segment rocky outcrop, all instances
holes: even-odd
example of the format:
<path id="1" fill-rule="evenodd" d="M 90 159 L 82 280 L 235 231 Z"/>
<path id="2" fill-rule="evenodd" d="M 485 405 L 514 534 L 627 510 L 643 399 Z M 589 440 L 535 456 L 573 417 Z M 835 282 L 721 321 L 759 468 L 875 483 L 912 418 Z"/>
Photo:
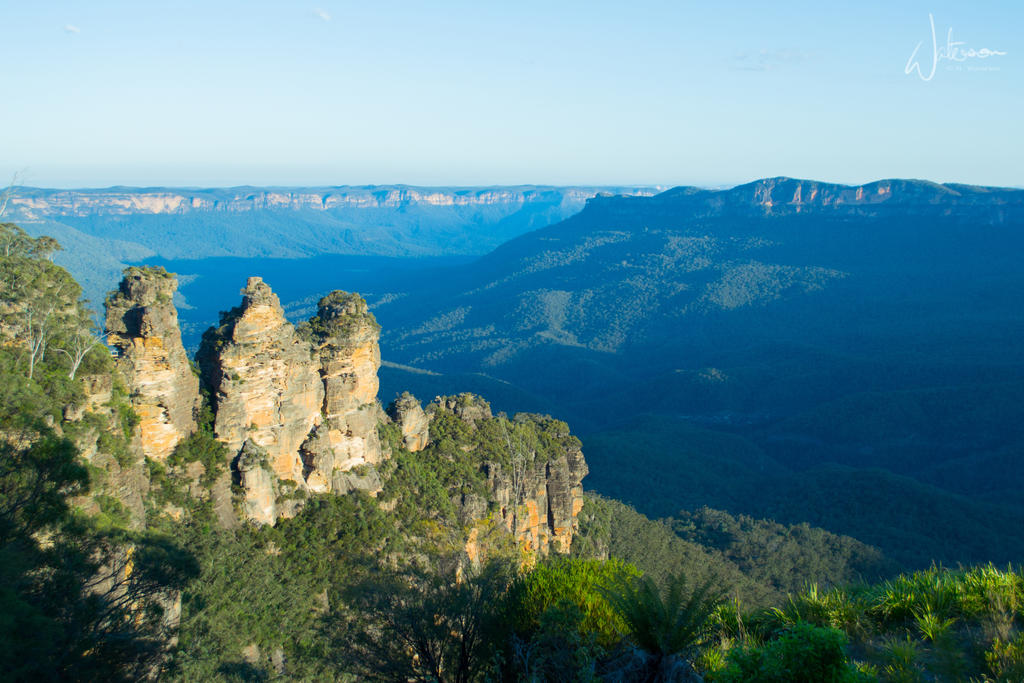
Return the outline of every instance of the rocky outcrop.
<path id="1" fill-rule="evenodd" d="M 419 402 L 409 392 L 403 392 L 388 408 L 387 412 L 390 419 L 398 425 L 401 431 L 403 448 L 411 452 L 421 451 L 429 442 L 429 422 L 427 416 Z"/>
<path id="2" fill-rule="evenodd" d="M 469 393 L 464 393 L 453 396 L 437 396 L 425 411 L 432 418 L 437 410 L 450 412 L 469 424 L 473 424 L 479 420 L 490 419 L 492 415 L 490 404 L 480 396 Z"/>
<path id="3" fill-rule="evenodd" d="M 148 457 L 161 462 L 168 457 L 179 442 L 197 429 L 195 414 L 199 405 L 199 382 L 192 369 L 181 341 L 177 315 L 172 299 L 177 286 L 177 279 L 162 268 L 132 267 L 125 270 L 120 288 L 106 300 L 106 324 L 109 345 L 115 350 L 117 367 L 127 383 L 132 407 L 139 417 L 143 452 Z"/>
<path id="4" fill-rule="evenodd" d="M 502 462 L 488 461 L 483 463 L 489 497 L 496 507 L 504 526 L 512 533 L 521 548 L 529 554 L 544 556 L 551 552 L 568 553 L 579 526 L 578 515 L 583 505 L 582 481 L 588 471 L 579 440 L 571 435 L 565 423 L 546 416 L 521 414 L 497 429 L 499 446 L 507 456 Z M 426 410 L 432 420 L 445 411 L 451 413 L 475 429 L 480 421 L 492 419 L 490 405 L 480 397 L 469 393 L 456 396 L 438 397 Z M 487 502 L 472 496 L 463 496 L 460 501 L 464 521 L 481 518 L 486 514 Z"/>
<path id="5" fill-rule="evenodd" d="M 223 315 L 219 326 L 206 331 L 198 357 L 204 383 L 212 390 L 215 435 L 238 457 L 234 460 L 237 481 L 245 491 L 245 513 L 248 518 L 263 523 L 294 511 L 298 503 L 275 504 L 279 495 L 292 502 L 291 494 L 346 492 L 356 488 L 377 492 L 381 487 L 376 471 L 353 473 L 353 468 L 378 465 L 383 456 L 377 427 L 385 417 L 378 403 L 379 327 L 359 295 L 335 292 L 320 301 L 318 314 L 297 329 L 286 320 L 277 297 L 259 277 L 248 279 L 240 306 Z M 260 449 L 262 466 L 254 467 L 253 449 Z"/>
<path id="6" fill-rule="evenodd" d="M 210 491 L 190 491 L 195 497 L 211 496 L 223 524 L 230 526 L 229 482 L 238 485 L 240 517 L 264 525 L 294 514 L 310 493 L 380 492 L 382 482 L 376 467 L 385 456 L 378 429 L 389 420 L 377 400 L 380 357 L 378 324 L 359 295 L 336 291 L 320 300 L 317 315 L 297 328 L 286 320 L 278 298 L 258 276 L 247 280 L 240 305 L 222 315 L 219 325 L 205 332 L 198 356 L 202 381 L 210 391 L 214 434 L 227 447 L 232 472 L 218 479 Z M 578 442 L 563 423 L 542 416 L 519 415 L 510 423 L 503 415 L 495 418 L 487 401 L 470 394 L 438 398 L 424 410 L 414 397 L 405 392 L 388 408 L 405 450 L 429 456 L 431 421 L 446 415 L 469 426 L 460 430 L 459 452 L 471 455 L 477 478 L 475 493 L 455 493 L 462 523 L 475 529 L 485 521 L 495 529 L 506 528 L 526 552 L 535 555 L 569 551 L 582 502 L 581 478 L 588 472 Z M 138 430 L 147 453 L 165 460 L 182 437 L 194 429 L 198 394 L 195 378 L 184 356 L 171 297 L 176 282 L 163 271 L 130 269 L 119 293 L 108 300 L 108 324 L 143 423 Z M 111 385 L 87 379 L 91 388 L 88 409 L 111 397 Z M 188 406 L 188 418 L 168 404 L 174 395 Z M 198 461 L 187 478 L 199 487 L 203 468 Z M 467 545 L 471 556 L 480 556 L 478 532 Z"/>
<path id="7" fill-rule="evenodd" d="M 74 443 L 84 461 L 103 474 L 94 478 L 89 493 L 75 499 L 74 504 L 86 512 L 107 514 L 130 528 L 138 530 L 144 528 L 146 521 L 145 499 L 150 485 L 147 468 L 143 455 L 140 426 L 131 428 L 126 425 L 122 411 L 127 400 L 122 386 L 115 387 L 113 373 L 98 374 L 80 375 L 78 379 L 83 392 L 81 403 L 65 406 L 59 431 Z"/>
<path id="8" fill-rule="evenodd" d="M 377 398 L 379 383 L 377 373 L 380 366 L 379 327 L 362 297 L 338 290 L 320 300 L 317 314 L 299 329 L 309 340 L 319 360 L 319 372 L 323 382 L 324 394 L 322 410 L 323 422 L 302 446 L 307 484 L 312 492 L 324 492 L 336 489 L 335 473 L 348 471 L 360 465 L 377 465 L 383 457 L 377 428 L 383 417 Z"/>
<path id="9" fill-rule="evenodd" d="M 266 450 L 247 438 L 233 464 L 238 475 L 239 483 L 243 491 L 242 511 L 245 518 L 263 524 L 274 524 L 277 520 L 277 500 L 279 492 L 278 481 L 270 467 Z"/>
<path id="10" fill-rule="evenodd" d="M 242 291 L 242 304 L 223 315 L 219 327 L 210 329 L 204 335 L 198 358 L 204 382 L 210 387 L 215 417 L 214 432 L 233 454 L 238 453 L 246 441 L 265 450 L 267 465 L 277 479 L 304 482 L 303 464 L 299 454 L 299 448 L 315 426 L 320 425 L 324 392 L 319 373 L 319 364 L 309 343 L 295 334 L 294 328 L 285 318 L 278 298 L 259 277 L 251 277 Z"/>
<path id="11" fill-rule="evenodd" d="M 562 455 L 545 462 L 535 460 L 526 464 L 521 474 L 515 467 L 503 467 L 495 463 L 487 463 L 488 484 L 494 497 L 499 502 L 502 520 L 525 551 L 545 555 L 552 551 L 565 554 L 570 551 L 573 538 L 579 528 L 578 515 L 583 505 L 582 480 L 588 470 L 580 448 L 567 444 Z"/>

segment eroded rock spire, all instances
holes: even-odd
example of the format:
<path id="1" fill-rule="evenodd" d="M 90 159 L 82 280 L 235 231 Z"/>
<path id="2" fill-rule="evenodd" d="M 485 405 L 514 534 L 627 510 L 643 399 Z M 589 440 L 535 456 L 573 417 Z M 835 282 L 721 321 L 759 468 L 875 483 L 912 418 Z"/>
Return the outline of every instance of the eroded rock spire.
<path id="1" fill-rule="evenodd" d="M 196 430 L 196 413 L 200 403 L 198 379 L 193 371 L 181 340 L 177 312 L 172 300 L 177 284 L 177 278 L 160 267 L 131 267 L 126 269 L 118 290 L 107 297 L 106 305 L 106 325 L 109 343 L 116 355 L 116 366 L 126 380 L 132 407 L 139 416 L 142 448 L 146 456 L 159 461 L 166 460 L 180 441 Z"/>

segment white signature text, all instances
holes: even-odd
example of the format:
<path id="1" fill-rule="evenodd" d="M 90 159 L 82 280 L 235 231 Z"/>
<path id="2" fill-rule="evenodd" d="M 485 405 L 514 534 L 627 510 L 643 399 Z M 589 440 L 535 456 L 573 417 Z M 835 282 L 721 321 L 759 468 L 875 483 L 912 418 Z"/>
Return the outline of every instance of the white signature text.
<path id="1" fill-rule="evenodd" d="M 940 61 L 947 60 L 951 62 L 964 62 L 970 59 L 986 59 L 996 56 L 1005 56 L 1008 52 L 984 48 L 977 49 L 966 47 L 963 41 L 953 41 L 953 27 L 948 28 L 945 45 L 941 46 L 938 44 L 933 15 L 929 14 L 929 19 L 931 30 L 931 41 L 932 49 L 930 71 L 926 74 L 917 58 L 924 41 L 919 42 L 908 59 L 905 68 L 905 74 L 909 75 L 915 72 L 924 81 L 930 81 L 934 78 Z"/>

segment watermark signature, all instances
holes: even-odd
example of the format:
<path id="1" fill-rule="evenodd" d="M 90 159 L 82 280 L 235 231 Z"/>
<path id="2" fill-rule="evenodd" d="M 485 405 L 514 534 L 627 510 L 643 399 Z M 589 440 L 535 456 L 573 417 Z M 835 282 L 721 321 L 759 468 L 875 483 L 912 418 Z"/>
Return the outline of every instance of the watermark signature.
<path id="1" fill-rule="evenodd" d="M 931 30 L 931 45 L 932 49 L 930 71 L 926 74 L 917 58 L 924 41 L 919 42 L 909 57 L 904 70 L 906 75 L 910 75 L 915 72 L 922 81 L 930 81 L 934 78 L 940 61 L 948 61 L 956 64 L 966 62 L 970 60 L 983 60 L 999 56 L 1005 56 L 1008 52 L 986 48 L 977 49 L 966 47 L 964 41 L 953 41 L 953 27 L 948 28 L 945 45 L 940 46 L 938 42 L 933 15 L 929 13 L 929 19 Z M 972 68 L 968 70 L 998 70 L 994 67 Z"/>

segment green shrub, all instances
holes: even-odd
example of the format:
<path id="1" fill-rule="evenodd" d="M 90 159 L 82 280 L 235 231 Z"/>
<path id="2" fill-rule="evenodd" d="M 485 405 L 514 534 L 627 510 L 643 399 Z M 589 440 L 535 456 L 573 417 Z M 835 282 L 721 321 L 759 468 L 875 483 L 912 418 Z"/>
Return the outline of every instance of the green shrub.
<path id="1" fill-rule="evenodd" d="M 609 602 L 603 590 L 624 577 L 639 576 L 635 567 L 619 560 L 601 561 L 559 557 L 544 561 L 515 580 L 509 590 L 507 600 L 510 623 L 516 632 L 527 637 L 539 631 L 549 611 L 557 608 L 564 617 L 570 607 L 579 612 L 574 624 L 581 635 L 593 634 L 598 644 L 608 647 L 619 643 L 627 626 L 621 615 Z"/>
<path id="2" fill-rule="evenodd" d="M 1020 633 L 1011 641 L 1007 642 L 997 639 L 993 642 L 991 649 L 985 653 L 985 661 L 992 675 L 999 681 L 1024 681 L 1024 633 Z"/>
<path id="3" fill-rule="evenodd" d="M 215 481 L 219 474 L 227 468 L 228 462 L 228 453 L 226 448 L 208 429 L 200 429 L 178 443 L 174 451 L 168 459 L 168 464 L 177 467 L 182 467 L 193 462 L 201 462 L 204 468 L 203 484 L 208 487 Z"/>
<path id="4" fill-rule="evenodd" d="M 783 632 L 779 637 L 760 647 L 738 648 L 729 653 L 729 664 L 725 671 L 715 677 L 715 682 L 734 683 L 843 683 L 867 679 L 849 664 L 845 650 L 847 639 L 843 633 L 835 629 L 816 626 L 806 623 L 797 623 Z"/>

